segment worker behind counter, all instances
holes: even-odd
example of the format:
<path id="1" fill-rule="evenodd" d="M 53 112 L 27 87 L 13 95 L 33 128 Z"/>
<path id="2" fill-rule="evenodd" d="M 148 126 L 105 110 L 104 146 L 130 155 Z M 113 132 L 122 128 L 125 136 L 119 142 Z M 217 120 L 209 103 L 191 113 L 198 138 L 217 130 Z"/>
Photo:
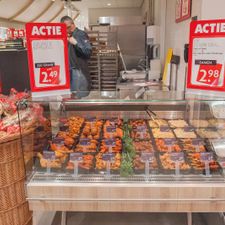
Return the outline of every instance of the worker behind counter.
<path id="1" fill-rule="evenodd" d="M 67 27 L 68 41 L 69 60 L 70 66 L 71 89 L 71 92 L 76 94 L 77 97 L 82 98 L 80 97 L 85 97 L 89 95 L 91 86 L 91 81 L 89 72 L 88 67 L 88 60 L 90 57 L 92 53 L 92 47 L 90 43 L 88 35 L 83 31 L 77 28 L 72 18 L 68 16 L 65 16 L 61 18 L 61 23 L 65 23 Z"/>

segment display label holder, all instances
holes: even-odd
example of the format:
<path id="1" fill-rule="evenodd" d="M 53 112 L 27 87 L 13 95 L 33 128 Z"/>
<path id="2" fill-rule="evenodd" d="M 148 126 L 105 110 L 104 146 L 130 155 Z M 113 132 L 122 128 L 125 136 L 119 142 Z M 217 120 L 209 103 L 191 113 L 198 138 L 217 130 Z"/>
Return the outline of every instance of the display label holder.
<path id="1" fill-rule="evenodd" d="M 198 145 L 203 145 L 203 141 L 200 139 L 193 139 L 192 142 L 193 146 L 197 147 L 196 148 L 196 152 L 200 152 L 200 146 Z"/>
<path id="2" fill-rule="evenodd" d="M 202 152 L 204 153 L 200 153 L 200 158 L 202 163 L 203 162 L 205 165 L 205 173 L 206 177 L 210 177 L 212 176 L 210 172 L 210 167 L 209 165 L 210 163 L 213 159 L 213 153 L 211 152 Z"/>
<path id="3" fill-rule="evenodd" d="M 51 166 L 50 166 L 52 161 L 55 160 L 56 156 L 55 158 L 55 153 L 53 152 L 47 151 L 43 151 L 43 158 L 47 160 L 47 165 L 46 174 L 51 174 Z"/>
<path id="4" fill-rule="evenodd" d="M 109 178 L 110 178 L 111 174 L 111 163 L 115 161 L 115 154 L 111 153 L 105 153 L 107 154 L 103 154 L 102 159 L 104 161 L 106 161 L 106 177 Z"/>
<path id="5" fill-rule="evenodd" d="M 117 146 L 116 145 L 116 140 L 114 139 L 106 139 L 105 142 L 106 145 L 109 149 L 109 153 L 112 153 L 113 151 L 113 147 Z"/>
<path id="6" fill-rule="evenodd" d="M 173 148 L 172 150 L 172 147 L 176 141 L 175 139 L 164 139 L 165 145 L 168 146 L 168 152 L 172 152 Z"/>
<path id="7" fill-rule="evenodd" d="M 74 171 L 73 176 L 77 178 L 79 174 L 79 162 L 82 162 L 83 160 L 83 154 L 81 153 L 70 153 L 70 160 L 74 165 Z"/>
<path id="8" fill-rule="evenodd" d="M 109 126 L 105 128 L 107 129 L 106 130 L 110 135 L 110 139 L 112 139 L 114 135 L 112 134 L 116 133 L 116 126 Z"/>
<path id="9" fill-rule="evenodd" d="M 181 176 L 180 171 L 180 163 L 184 162 L 184 153 L 182 152 L 178 152 L 180 153 L 170 153 L 170 157 L 171 159 L 175 164 L 175 177 L 178 178 Z"/>
<path id="10" fill-rule="evenodd" d="M 145 181 L 148 182 L 151 180 L 150 175 L 150 163 L 154 163 L 153 162 L 155 158 L 154 153 L 152 153 L 142 152 L 141 157 L 141 161 L 145 163 Z"/>

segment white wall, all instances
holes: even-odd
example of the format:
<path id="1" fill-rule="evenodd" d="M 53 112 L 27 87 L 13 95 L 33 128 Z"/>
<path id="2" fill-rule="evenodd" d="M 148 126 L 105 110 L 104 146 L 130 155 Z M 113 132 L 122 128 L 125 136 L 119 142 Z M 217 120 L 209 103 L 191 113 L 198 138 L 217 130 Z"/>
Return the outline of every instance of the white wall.
<path id="1" fill-rule="evenodd" d="M 225 17 L 225 0 L 203 0 L 202 3 L 202 19 L 224 19 Z"/>
<path id="2" fill-rule="evenodd" d="M 109 16 L 110 17 L 132 17 L 141 16 L 141 9 L 139 8 L 99 8 L 95 9 L 89 9 L 89 23 L 90 25 L 94 25 L 98 24 L 98 21 L 99 17 Z"/>
<path id="3" fill-rule="evenodd" d="M 191 20 L 191 19 L 186 20 L 179 23 L 175 23 L 175 8 L 176 0 L 167 0 L 166 18 L 166 22 L 165 43 L 165 52 L 167 52 L 168 48 L 173 48 L 174 52 L 175 55 L 179 55 L 181 58 L 181 62 L 178 69 L 178 84 L 180 84 L 178 88 L 178 90 L 183 90 L 185 80 L 186 66 L 183 55 L 184 49 L 184 45 L 189 42 L 189 28 Z M 201 19 L 201 15 L 202 1 L 204 2 L 206 0 L 192 0 L 192 17 L 194 16 L 198 16 L 198 19 Z M 212 10 L 214 10 L 213 7 Z M 211 1 L 213 0 L 208 0 Z"/>

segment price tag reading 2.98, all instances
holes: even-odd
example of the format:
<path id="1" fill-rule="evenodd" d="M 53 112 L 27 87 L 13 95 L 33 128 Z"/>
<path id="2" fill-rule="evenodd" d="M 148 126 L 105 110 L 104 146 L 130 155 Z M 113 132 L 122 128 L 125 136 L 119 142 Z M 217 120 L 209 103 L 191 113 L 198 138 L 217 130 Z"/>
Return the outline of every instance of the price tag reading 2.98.
<path id="1" fill-rule="evenodd" d="M 40 68 L 40 84 L 59 85 L 58 84 L 60 83 L 59 76 L 60 70 L 60 66 L 58 65 L 56 65 L 52 67 L 44 67 Z"/>
<path id="2" fill-rule="evenodd" d="M 222 64 L 218 64 L 214 65 L 200 65 L 198 74 L 197 79 L 197 81 L 211 86 L 217 86 L 219 83 L 222 67 Z"/>

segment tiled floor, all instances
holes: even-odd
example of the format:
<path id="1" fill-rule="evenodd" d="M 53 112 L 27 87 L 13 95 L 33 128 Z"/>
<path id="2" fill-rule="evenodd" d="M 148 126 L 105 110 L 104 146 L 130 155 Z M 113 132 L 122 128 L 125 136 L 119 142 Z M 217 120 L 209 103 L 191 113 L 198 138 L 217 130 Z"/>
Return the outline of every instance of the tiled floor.
<path id="1" fill-rule="evenodd" d="M 67 225 L 187 225 L 187 214 L 167 213 L 67 213 Z M 214 214 L 193 214 L 193 225 L 224 225 L 218 213 Z M 57 213 L 52 225 L 60 225 L 61 215 L 60 213 Z"/>

